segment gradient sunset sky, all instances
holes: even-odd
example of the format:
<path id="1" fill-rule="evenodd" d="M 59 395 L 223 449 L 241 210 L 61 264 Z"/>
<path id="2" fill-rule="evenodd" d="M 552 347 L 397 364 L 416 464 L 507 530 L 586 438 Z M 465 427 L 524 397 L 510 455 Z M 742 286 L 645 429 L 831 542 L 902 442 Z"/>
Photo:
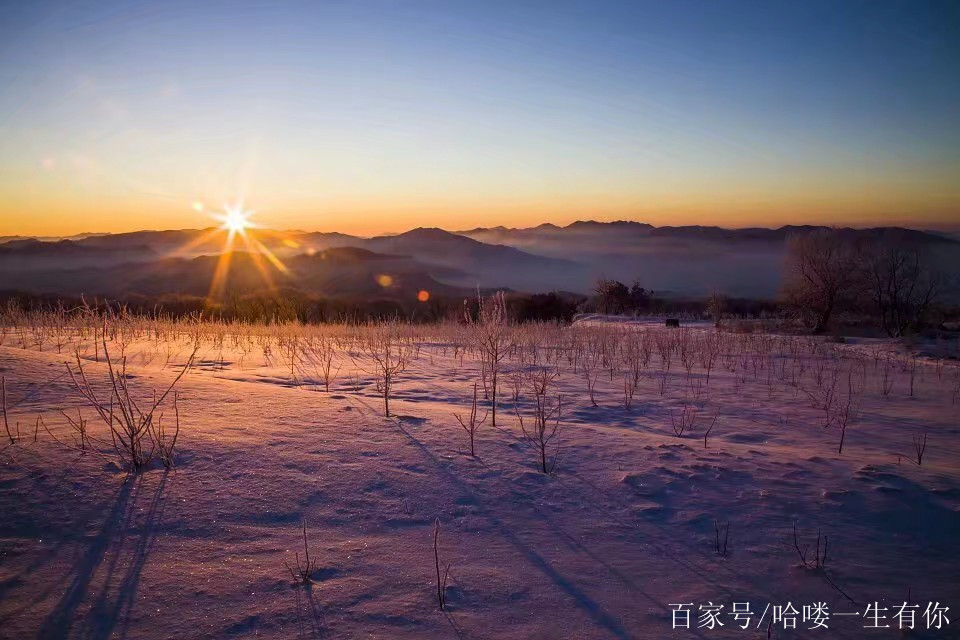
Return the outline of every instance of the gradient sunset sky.
<path id="1" fill-rule="evenodd" d="M 0 22 L 0 235 L 74 233 L 211 226 L 207 213 L 242 198 L 261 226 L 372 234 L 416 227 L 530 226 L 549 221 L 632 219 L 663 225 L 778 226 L 785 223 L 960 225 L 960 2 L 663 0 L 656 2 L 369 2 L 201 1 L 179 2 L 4 2 Z"/>

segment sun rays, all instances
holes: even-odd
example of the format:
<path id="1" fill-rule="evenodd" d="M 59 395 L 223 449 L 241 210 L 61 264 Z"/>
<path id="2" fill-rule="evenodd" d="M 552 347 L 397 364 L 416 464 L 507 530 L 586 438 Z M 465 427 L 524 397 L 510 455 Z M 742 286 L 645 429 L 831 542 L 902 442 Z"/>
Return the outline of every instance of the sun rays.
<path id="1" fill-rule="evenodd" d="M 175 251 L 173 255 L 186 256 L 195 251 L 203 251 L 219 237 L 223 235 L 223 243 L 215 249 L 219 257 L 211 281 L 208 295 L 209 299 L 220 299 L 224 296 L 229 278 L 231 265 L 235 253 L 241 252 L 247 255 L 259 273 L 265 286 L 270 290 L 275 289 L 275 271 L 283 275 L 289 274 L 289 270 L 267 245 L 255 236 L 260 228 L 252 221 L 253 211 L 245 209 L 243 202 L 239 201 L 232 205 L 225 205 L 223 211 L 212 214 L 213 219 L 219 222 L 219 226 L 209 229 Z M 202 203 L 195 203 L 193 208 L 199 212 L 204 210 Z M 238 238 L 243 245 L 238 245 Z"/>
<path id="2" fill-rule="evenodd" d="M 235 234 L 245 235 L 248 228 L 252 228 L 253 225 L 250 219 L 253 214 L 253 211 L 243 211 L 242 204 L 231 207 L 225 207 L 225 212 L 221 214 L 215 214 L 214 218 L 222 222 L 221 228 L 226 230 L 230 233 Z"/>

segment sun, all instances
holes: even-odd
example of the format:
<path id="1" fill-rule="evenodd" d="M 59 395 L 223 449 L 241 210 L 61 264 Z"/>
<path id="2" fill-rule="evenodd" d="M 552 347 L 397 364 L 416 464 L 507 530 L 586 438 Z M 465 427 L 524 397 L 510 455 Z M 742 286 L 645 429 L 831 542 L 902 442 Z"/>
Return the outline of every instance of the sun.
<path id="1" fill-rule="evenodd" d="M 215 217 L 222 222 L 221 227 L 232 234 L 245 234 L 246 229 L 254 227 L 250 220 L 252 212 L 245 211 L 239 206 L 234 207 L 227 207 L 224 213 Z"/>
<path id="2" fill-rule="evenodd" d="M 187 247 L 198 246 L 225 230 L 224 245 L 218 257 L 208 296 L 212 298 L 219 298 L 224 294 L 229 276 L 231 261 L 235 252 L 238 238 L 242 243 L 243 250 L 263 277 L 264 281 L 271 290 L 274 286 L 274 279 L 268 265 L 284 276 L 289 274 L 289 270 L 275 254 L 260 240 L 252 230 L 261 228 L 250 220 L 254 212 L 245 209 L 241 200 L 235 204 L 224 206 L 223 212 L 213 214 L 213 218 L 220 222 L 220 227 L 210 229 L 207 233 L 192 241 Z M 299 245 L 290 241 L 294 247 Z"/>

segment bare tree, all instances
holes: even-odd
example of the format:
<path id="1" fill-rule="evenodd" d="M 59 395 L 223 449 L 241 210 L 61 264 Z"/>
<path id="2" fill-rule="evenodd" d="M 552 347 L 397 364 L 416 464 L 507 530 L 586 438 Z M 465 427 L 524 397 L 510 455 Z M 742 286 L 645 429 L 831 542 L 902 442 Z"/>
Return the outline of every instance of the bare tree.
<path id="1" fill-rule="evenodd" d="M 715 327 L 720 328 L 722 318 L 727 308 L 727 299 L 725 295 L 718 290 L 714 290 L 708 301 L 707 310 L 714 322 Z"/>
<path id="2" fill-rule="evenodd" d="M 814 334 L 825 331 L 832 317 L 852 296 L 860 279 L 853 243 L 844 237 L 839 231 L 832 229 L 822 229 L 812 232 L 793 236 L 788 240 L 786 264 L 782 293 L 785 302 L 811 321 Z"/>
<path id="3" fill-rule="evenodd" d="M 902 337 L 909 327 L 917 328 L 922 325 L 926 313 L 944 289 L 944 277 L 929 266 L 929 261 L 918 246 L 910 246 L 902 241 L 881 239 L 870 246 L 866 253 L 866 266 L 869 297 L 876 310 L 884 330 L 892 337 Z"/>

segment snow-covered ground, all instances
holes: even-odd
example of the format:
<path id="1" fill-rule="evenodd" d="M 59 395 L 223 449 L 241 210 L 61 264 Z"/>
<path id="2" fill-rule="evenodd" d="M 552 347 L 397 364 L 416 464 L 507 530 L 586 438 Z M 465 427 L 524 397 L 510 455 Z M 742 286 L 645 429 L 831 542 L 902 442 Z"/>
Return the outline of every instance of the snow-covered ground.
<path id="1" fill-rule="evenodd" d="M 447 334 L 423 338 L 393 390 L 392 417 L 385 417 L 369 361 L 359 349 L 334 348 L 337 374 L 328 393 L 304 355 L 290 371 L 280 345 L 203 343 L 193 369 L 178 383 L 181 430 L 174 469 L 129 474 L 114 462 L 108 434 L 67 377 L 65 365 L 77 344 L 22 348 L 10 334 L 0 350 L 0 375 L 5 376 L 9 424 L 21 437 L 0 452 L 0 638 L 818 638 L 887 638 L 898 634 L 897 608 L 907 600 L 920 604 L 913 637 L 957 637 L 960 629 L 960 429 L 956 362 L 893 360 L 874 345 L 846 350 L 796 339 L 724 334 L 709 379 L 700 361 L 688 373 L 675 352 L 668 372 L 654 342 L 666 331 L 653 325 L 609 328 L 591 325 L 525 336 L 529 349 L 512 351 L 502 363 L 498 425 L 479 428 L 476 457 L 467 456 L 467 438 L 453 414 L 466 412 L 482 367 L 475 353 L 454 351 Z M 553 389 L 562 395 L 560 453 L 554 474 L 543 474 L 514 414 L 514 383 L 520 384 L 519 411 L 531 420 L 530 378 L 542 366 L 558 372 Z M 125 345 L 130 388 L 146 396 L 172 381 L 191 349 L 188 342 L 143 338 Z M 78 406 L 102 443 L 99 453 L 79 454 L 37 427 L 37 417 L 65 443 L 71 438 L 59 408 L 75 412 Z M 318 565 L 311 588 L 296 587 L 285 565 L 303 553 L 301 522 L 306 522 L 310 552 Z M 638 342 L 626 336 L 652 331 L 631 410 L 623 405 Z M 828 542 L 826 569 L 803 568 L 794 545 L 794 525 L 812 563 L 818 529 Z M 450 565 L 444 612 L 438 609 L 432 528 L 439 518 L 440 563 Z M 106 368 L 88 341 L 80 345 L 87 376 L 106 395 Z M 841 455 L 837 411 L 852 384 L 856 396 Z M 949 607 L 950 624 L 928 632 L 923 614 L 930 601 Z M 803 607 L 825 602 L 828 628 L 809 631 Z M 691 629 L 674 629 L 671 608 L 691 604 Z M 720 626 L 697 628 L 708 605 L 721 605 Z M 796 631 L 781 619 L 771 626 L 774 606 L 796 609 Z M 746 630 L 731 614 L 734 603 L 748 603 L 753 614 Z M 878 631 L 863 614 L 875 603 L 887 608 Z M 717 554 L 716 526 L 730 527 L 727 554 Z M 929 437 L 921 466 L 914 461 L 913 436 Z M 697 419 L 679 438 L 674 429 L 685 409 Z M 837 388 L 832 417 L 823 407 L 828 382 Z M 579 336 L 557 353 L 549 341 L 572 332 Z M 686 335 L 718 336 L 708 325 Z"/>

